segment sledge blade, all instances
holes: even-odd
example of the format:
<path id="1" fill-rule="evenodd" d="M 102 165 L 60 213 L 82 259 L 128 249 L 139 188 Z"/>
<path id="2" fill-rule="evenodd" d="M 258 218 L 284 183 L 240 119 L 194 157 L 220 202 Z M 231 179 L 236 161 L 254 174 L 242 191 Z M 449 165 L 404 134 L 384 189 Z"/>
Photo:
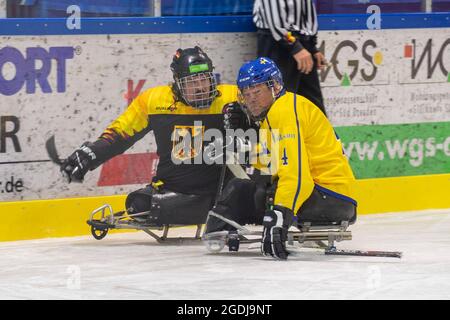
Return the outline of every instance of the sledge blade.
<path id="1" fill-rule="evenodd" d="M 344 250 L 332 249 L 328 249 L 324 251 L 326 255 L 338 255 L 359 256 L 381 257 L 403 258 L 402 257 L 402 252 L 392 251 L 375 251 L 353 250 Z"/>

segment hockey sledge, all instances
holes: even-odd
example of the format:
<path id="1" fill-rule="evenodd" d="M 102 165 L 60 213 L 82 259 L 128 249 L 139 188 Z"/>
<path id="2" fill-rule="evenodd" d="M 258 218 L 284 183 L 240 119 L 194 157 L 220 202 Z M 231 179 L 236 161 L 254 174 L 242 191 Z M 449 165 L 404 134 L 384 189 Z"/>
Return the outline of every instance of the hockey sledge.
<path id="1" fill-rule="evenodd" d="M 351 230 L 347 230 L 349 226 L 349 221 L 344 221 L 339 224 L 338 223 L 322 224 L 314 224 L 306 222 L 297 224 L 296 230 L 289 229 L 288 236 L 287 247 L 288 251 L 297 245 L 297 247 L 308 247 L 312 243 L 314 248 L 322 249 L 326 255 L 341 255 L 360 256 L 383 257 L 402 258 L 402 252 L 392 251 L 374 251 L 352 250 L 341 250 L 336 248 L 336 242 L 348 240 L 352 240 Z M 233 231 L 221 231 L 206 233 L 203 234 L 202 239 L 208 251 L 212 253 L 220 253 L 227 245 L 229 251 L 234 252 L 238 251 L 240 244 L 245 244 L 260 243 L 262 238 L 262 231 L 253 231 L 210 210 L 208 217 L 213 216 L 222 220 L 237 229 Z"/>
<path id="2" fill-rule="evenodd" d="M 87 223 L 91 228 L 91 234 L 96 240 L 100 240 L 106 237 L 110 229 L 120 229 L 141 230 L 143 231 L 152 237 L 159 243 L 179 242 L 200 241 L 202 225 L 197 225 L 197 229 L 193 237 L 170 237 L 168 236 L 170 228 L 185 226 L 187 225 L 155 225 L 138 219 L 146 216 L 149 212 L 147 211 L 134 214 L 130 214 L 126 211 L 120 211 L 115 213 L 110 205 L 106 204 L 92 211 L 92 212 Z"/>

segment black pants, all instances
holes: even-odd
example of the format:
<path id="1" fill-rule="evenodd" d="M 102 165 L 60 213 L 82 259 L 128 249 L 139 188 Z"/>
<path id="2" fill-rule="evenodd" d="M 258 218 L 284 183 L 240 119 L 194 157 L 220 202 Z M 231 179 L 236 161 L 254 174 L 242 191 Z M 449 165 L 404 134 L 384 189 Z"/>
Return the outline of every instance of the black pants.
<path id="1" fill-rule="evenodd" d="M 251 180 L 232 178 L 225 186 L 221 196 L 218 200 L 217 205 L 213 210 L 215 212 L 242 225 L 247 224 L 262 224 L 265 210 L 266 198 L 266 186 Z M 209 217 L 207 221 L 206 229 L 206 233 L 224 230 L 236 230 L 231 225 L 215 217 Z"/>
<path id="2" fill-rule="evenodd" d="M 309 74 L 301 73 L 297 68 L 297 63 L 288 50 L 274 40 L 270 32 L 265 30 L 258 30 L 257 35 L 257 51 L 258 57 L 267 57 L 273 60 L 277 65 L 281 71 L 283 77 L 284 85 L 287 91 L 299 94 L 305 97 L 311 101 L 322 110 L 325 115 L 326 113 L 318 74 L 317 61 L 313 58 L 314 65 L 312 70 Z M 303 46 L 310 52 L 312 52 L 314 45 L 311 40 L 307 40 L 299 39 Z"/>
<path id="3" fill-rule="evenodd" d="M 261 225 L 262 223 L 268 199 L 272 198 L 276 186 L 267 187 L 256 183 L 251 180 L 245 180 L 234 178 L 225 187 L 221 198 L 219 199 L 218 204 L 214 211 L 226 218 L 234 221 L 242 225 L 247 224 L 254 224 Z M 309 222 L 313 225 L 322 225 L 339 224 L 343 221 L 349 221 L 352 225 L 356 220 L 356 206 L 351 202 L 334 197 L 315 188 L 310 196 L 302 205 L 297 214 L 297 223 Z M 215 217 L 209 217 L 206 230 L 207 233 L 216 231 L 227 230 L 236 230 L 231 225 Z"/>
<path id="4" fill-rule="evenodd" d="M 356 206 L 351 202 L 337 198 L 331 195 L 325 193 L 316 188 L 315 188 L 310 196 L 303 204 L 300 208 L 297 215 L 297 223 L 309 222 L 313 225 L 320 225 L 339 224 L 343 221 L 347 221 L 351 224 L 356 221 Z"/>
<path id="5" fill-rule="evenodd" d="M 185 194 L 164 189 L 156 190 L 150 185 L 135 191 L 128 195 L 125 206 L 130 214 L 150 211 L 143 217 L 136 217 L 137 221 L 160 226 L 165 225 L 192 225 L 205 223 L 208 212 L 212 208 L 214 200 L 214 195 L 205 195 Z"/>

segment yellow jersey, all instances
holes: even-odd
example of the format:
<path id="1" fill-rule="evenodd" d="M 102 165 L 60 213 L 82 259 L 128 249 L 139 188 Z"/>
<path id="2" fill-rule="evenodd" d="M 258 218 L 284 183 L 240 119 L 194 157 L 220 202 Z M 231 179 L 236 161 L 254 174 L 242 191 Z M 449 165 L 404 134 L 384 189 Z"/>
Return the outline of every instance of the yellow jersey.
<path id="1" fill-rule="evenodd" d="M 296 215 L 301 206 L 316 188 L 334 196 L 356 204 L 352 197 L 352 186 L 355 179 L 347 158 L 344 153 L 342 145 L 331 124 L 318 107 L 304 97 L 290 92 L 286 92 L 274 102 L 260 128 L 260 156 L 257 167 L 271 174 L 274 180 L 278 181 L 274 202 L 275 205 L 279 205 L 291 209 Z"/>

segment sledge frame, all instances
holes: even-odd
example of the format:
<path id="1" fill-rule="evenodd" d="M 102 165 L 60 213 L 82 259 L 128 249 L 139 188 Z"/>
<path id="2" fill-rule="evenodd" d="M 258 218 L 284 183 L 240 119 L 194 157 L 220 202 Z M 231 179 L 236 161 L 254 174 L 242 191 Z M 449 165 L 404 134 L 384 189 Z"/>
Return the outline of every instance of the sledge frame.
<path id="1" fill-rule="evenodd" d="M 187 225 L 170 224 L 158 225 L 138 222 L 133 219 L 147 215 L 149 212 L 147 211 L 134 214 L 129 214 L 125 211 L 114 212 L 110 204 L 106 204 L 96 209 L 91 213 L 87 224 L 91 226 L 91 232 L 95 239 L 100 240 L 105 237 L 109 229 L 130 229 L 143 231 L 153 238 L 159 243 L 175 243 L 195 241 L 200 241 L 201 239 L 202 224 L 197 224 L 195 234 L 193 237 L 169 237 L 169 230 L 173 227 L 182 227 Z M 100 214 L 100 219 L 94 219 L 97 214 Z M 162 235 L 160 235 L 154 231 L 162 231 Z M 100 235 L 95 233 L 100 232 Z"/>

